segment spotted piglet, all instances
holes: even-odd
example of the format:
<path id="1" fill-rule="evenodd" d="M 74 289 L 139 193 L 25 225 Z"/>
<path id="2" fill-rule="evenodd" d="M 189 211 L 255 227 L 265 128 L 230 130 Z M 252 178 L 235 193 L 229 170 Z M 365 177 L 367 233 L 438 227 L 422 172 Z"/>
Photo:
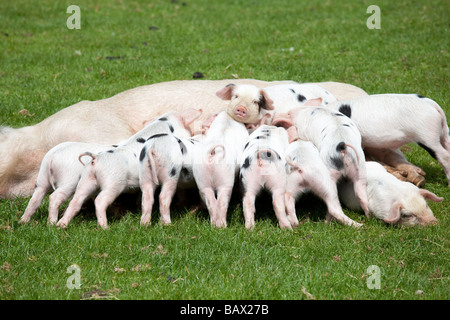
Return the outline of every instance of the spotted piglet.
<path id="1" fill-rule="evenodd" d="M 131 192 L 136 191 L 139 187 L 139 156 L 142 148 L 147 139 L 156 134 L 167 133 L 171 133 L 186 137 L 190 136 L 190 130 L 187 126 L 201 115 L 201 111 L 190 109 L 181 113 L 171 112 L 167 113 L 150 123 L 137 133 L 128 139 L 120 143 L 115 147 L 109 150 L 95 154 L 86 152 L 84 155 L 90 156 L 92 159 L 83 172 L 75 193 L 63 217 L 58 221 L 57 226 L 65 228 L 73 218 L 79 211 L 85 200 L 93 195 L 99 190 L 101 190 L 95 199 L 95 206 L 98 225 L 103 228 L 107 228 L 106 210 L 113 201 L 123 192 Z"/>
<path id="2" fill-rule="evenodd" d="M 361 134 L 363 147 L 376 155 L 383 155 L 383 149 L 397 149 L 407 143 L 414 142 L 423 148 L 440 163 L 446 174 L 448 184 L 450 187 L 450 141 L 449 130 L 445 114 L 441 107 L 433 100 L 419 95 L 411 94 L 377 94 L 345 101 L 336 102 L 326 106 L 337 110 L 341 110 L 355 123 Z M 402 161 L 392 164 L 395 168 L 408 171 L 408 176 L 414 177 L 425 174 L 422 170 L 408 163 L 406 159 L 402 159 Z M 384 162 L 384 158 L 378 159 Z"/>
<path id="3" fill-rule="evenodd" d="M 49 212 L 48 219 L 50 224 L 56 224 L 58 217 L 58 213 L 59 207 L 73 195 L 83 171 L 85 163 L 87 163 L 90 158 L 86 156 L 79 159 L 79 155 L 85 152 L 97 153 L 113 148 L 110 146 L 99 144 L 76 142 L 64 142 L 54 147 L 46 153 L 42 161 L 36 182 L 36 186 L 33 194 L 23 215 L 19 221 L 21 223 L 28 223 L 41 204 L 45 195 L 54 190 L 49 199 Z"/>
<path id="4" fill-rule="evenodd" d="M 194 177 L 201 197 L 207 207 L 213 225 L 220 228 L 226 227 L 226 217 L 229 203 L 236 177 L 239 171 L 239 162 L 248 134 L 247 130 L 244 124 L 234 120 L 224 111 L 218 113 L 212 121 L 208 129 L 202 142 L 197 148 L 196 155 L 194 160 L 193 171 Z"/>
<path id="5" fill-rule="evenodd" d="M 425 189 L 421 189 L 414 185 L 408 182 L 404 182 L 399 180 L 389 173 L 378 162 L 366 161 L 369 201 L 369 210 L 376 218 L 380 219 L 389 224 L 410 225 L 408 226 L 434 224 L 438 222 L 425 200 L 430 200 L 436 202 L 440 202 L 444 199 L 439 197 Z M 352 181 L 345 181 L 339 185 L 339 195 L 343 204 L 352 209 L 356 210 L 360 210 L 361 208 L 353 190 Z"/>
<path id="6" fill-rule="evenodd" d="M 297 132 L 300 139 L 310 141 L 318 148 L 320 157 L 329 170 L 333 183 L 336 184 L 339 179 L 346 177 L 354 182 L 355 192 L 366 215 L 369 216 L 365 162 L 365 157 L 361 147 L 361 135 L 353 122 L 342 113 L 327 108 L 319 107 L 321 103 L 321 99 L 313 99 L 306 104 L 310 106 L 300 107 L 292 110 L 287 114 L 275 114 L 273 123 L 283 125 L 289 127 L 293 125 L 297 128 Z M 346 224 L 356 225 L 349 221 L 340 221 Z"/>
<path id="7" fill-rule="evenodd" d="M 286 151 L 286 160 L 289 165 L 286 188 L 285 202 L 288 216 L 295 220 L 294 226 L 298 225 L 295 206 L 296 200 L 304 193 L 311 191 L 325 202 L 328 210 L 328 215 L 334 217 L 340 222 L 349 225 L 361 226 L 362 225 L 354 221 L 345 215 L 339 201 L 336 185 L 332 180 L 328 169 L 323 162 L 320 156 L 318 149 L 309 141 L 296 140 L 290 143 Z"/>
<path id="8" fill-rule="evenodd" d="M 199 139 L 203 139 L 203 135 L 199 135 L 191 138 L 178 137 L 171 133 L 161 133 L 151 136 L 145 143 L 140 154 L 139 178 L 139 182 L 142 193 L 142 209 L 141 224 L 146 225 L 150 224 L 155 192 L 159 185 L 161 189 L 159 197 L 159 202 L 161 218 L 161 222 L 166 225 L 171 223 L 170 214 L 170 207 L 173 197 L 177 190 L 186 189 L 195 187 L 195 181 L 193 175 L 193 168 L 195 149 L 200 143 Z"/>
<path id="9" fill-rule="evenodd" d="M 287 219 L 285 207 L 286 176 L 286 163 L 284 157 L 285 151 L 289 144 L 288 135 L 285 128 L 263 125 L 258 128 L 250 135 L 241 158 L 240 171 L 240 178 L 243 190 L 243 210 L 245 222 L 245 227 L 248 229 L 253 228 L 255 224 L 254 213 L 255 215 L 255 201 L 256 197 L 264 187 L 272 193 L 273 207 L 281 228 L 292 228 L 291 223 L 295 225 L 299 221 Z"/>
<path id="10" fill-rule="evenodd" d="M 283 113 L 287 112 L 291 109 L 299 106 L 303 106 L 307 100 L 322 98 L 324 105 L 336 101 L 335 97 L 325 89 L 315 84 L 301 84 L 295 83 L 274 85 L 261 89 L 253 85 L 246 85 L 242 84 L 236 85 L 231 83 L 220 90 L 215 94 L 224 100 L 231 100 L 226 110 L 230 116 L 237 121 L 248 124 L 254 124 L 260 121 L 263 117 L 267 115 L 271 118 L 274 112 Z"/>

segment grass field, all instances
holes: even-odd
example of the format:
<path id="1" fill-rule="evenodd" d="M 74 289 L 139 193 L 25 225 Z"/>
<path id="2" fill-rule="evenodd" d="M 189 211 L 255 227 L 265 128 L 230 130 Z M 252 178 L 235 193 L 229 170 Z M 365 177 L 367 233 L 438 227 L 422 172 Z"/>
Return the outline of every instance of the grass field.
<path id="1" fill-rule="evenodd" d="M 59 110 L 82 100 L 98 100 L 137 86 L 178 79 L 192 79 L 194 72 L 203 72 L 205 79 L 254 78 L 265 80 L 291 79 L 300 82 L 337 81 L 355 84 L 370 93 L 419 93 L 437 101 L 449 116 L 450 7 L 447 1 L 315 1 L 286 0 L 226 1 L 214 2 L 205 0 L 153 1 L 33 1 L 0 1 L 0 125 L 19 127 L 37 123 Z M 262 195 L 258 200 L 257 224 L 253 231 L 245 231 L 241 207 L 237 196 L 231 202 L 227 228 L 221 231 L 210 226 L 207 212 L 173 207 L 172 226 L 160 226 L 156 212 L 151 228 L 140 227 L 140 209 L 127 211 L 121 218 L 110 217 L 108 230 L 98 229 L 91 207 L 75 218 L 66 231 L 47 225 L 47 199 L 29 225 L 19 227 L 18 222 L 30 199 L 0 200 L 0 299 L 343 299 L 449 299 L 449 191 L 443 170 L 425 151 L 414 145 L 409 145 L 405 152 L 409 160 L 427 171 L 427 189 L 446 199 L 441 203 L 429 203 L 440 224 L 435 226 L 410 228 L 390 226 L 345 209 L 349 217 L 365 225 L 357 230 L 334 223 L 324 224 L 325 206 L 310 194 L 296 204 L 301 225 L 294 231 L 279 230 L 268 196 Z M 366 8 L 373 3 L 381 8 L 381 29 L 368 29 Z M 70 15 L 65 11 L 73 3 L 81 8 L 81 29 L 68 30 L 66 22 Z M 370 289 L 366 280 L 371 279 L 368 268 L 374 264 L 380 271 L 380 289 Z M 78 265 L 81 288 L 69 289 L 66 284 L 75 273 L 66 273 L 71 265 Z"/>

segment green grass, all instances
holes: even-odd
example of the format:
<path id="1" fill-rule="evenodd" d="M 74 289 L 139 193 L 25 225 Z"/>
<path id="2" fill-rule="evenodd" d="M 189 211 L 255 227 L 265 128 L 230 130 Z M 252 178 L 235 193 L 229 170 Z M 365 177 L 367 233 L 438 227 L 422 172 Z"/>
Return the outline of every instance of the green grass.
<path id="1" fill-rule="evenodd" d="M 368 1 L 279 1 L 259 0 L 250 2 L 193 0 L 181 1 L 76 1 L 81 10 L 81 30 L 68 30 L 66 8 L 73 3 L 64 1 L 20 1 L 0 2 L 0 124 L 15 127 L 35 124 L 61 109 L 82 100 L 98 100 L 137 86 L 178 79 L 191 79 L 194 72 L 201 71 L 207 80 L 237 77 L 267 80 L 292 79 L 300 82 L 339 81 L 354 84 L 372 94 L 392 92 L 419 93 L 435 100 L 449 113 L 450 8 L 447 1 L 376 1 L 381 10 L 381 30 L 368 30 L 366 25 Z M 449 299 L 449 191 L 443 170 L 427 153 L 412 144 L 406 152 L 407 158 L 427 172 L 427 189 L 445 198 L 443 203 L 429 203 L 440 223 L 436 226 L 411 228 L 389 227 L 376 220 L 366 220 L 361 214 L 345 210 L 351 218 L 366 225 L 358 230 L 333 223 L 324 223 L 324 205 L 312 196 L 307 196 L 296 205 L 302 224 L 294 231 L 279 230 L 267 194 L 258 199 L 257 225 L 253 231 L 245 231 L 239 199 L 234 198 L 229 211 L 228 228 L 220 230 L 211 227 L 206 211 L 192 212 L 186 209 L 173 207 L 172 226 L 164 227 L 158 224 L 158 213 L 154 214 L 152 227 L 144 228 L 139 225 L 140 209 L 128 211 L 121 219 L 110 217 L 107 231 L 97 228 L 95 217 L 86 209 L 65 231 L 47 225 L 47 200 L 28 226 L 19 226 L 18 221 L 29 199 L 0 200 L 0 299 L 94 299 L 99 291 L 107 299 L 309 299 L 307 292 L 318 299 Z M 67 268 L 73 264 L 80 266 L 81 290 L 66 288 Z M 381 271 L 381 290 L 366 287 L 367 267 L 377 264 Z M 31 117 L 18 112 L 27 109 Z"/>

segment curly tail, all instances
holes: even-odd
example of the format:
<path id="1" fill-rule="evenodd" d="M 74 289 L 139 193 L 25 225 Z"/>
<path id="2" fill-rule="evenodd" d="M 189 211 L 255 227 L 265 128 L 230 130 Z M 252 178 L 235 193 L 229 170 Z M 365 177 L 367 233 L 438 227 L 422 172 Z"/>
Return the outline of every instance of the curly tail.
<path id="1" fill-rule="evenodd" d="M 83 166 L 87 165 L 80 159 L 84 156 L 88 156 L 92 158 L 91 162 L 93 162 L 97 157 L 93 153 L 89 152 L 86 152 L 84 153 L 80 155 L 79 155 L 78 159 Z"/>
<path id="2" fill-rule="evenodd" d="M 215 145 L 209 149 L 208 154 L 207 152 L 209 162 L 212 162 L 213 158 L 217 155 L 217 153 L 215 149 L 218 148 L 222 149 L 222 159 L 226 158 L 225 157 L 225 147 L 223 145 L 219 144 L 218 144 L 216 145 Z"/>
<path id="3" fill-rule="evenodd" d="M 273 160 L 277 161 L 277 154 L 274 150 L 270 149 L 260 149 L 259 151 L 258 149 L 257 156 L 258 166 L 262 167 L 261 159 L 263 155 L 266 160 Z"/>

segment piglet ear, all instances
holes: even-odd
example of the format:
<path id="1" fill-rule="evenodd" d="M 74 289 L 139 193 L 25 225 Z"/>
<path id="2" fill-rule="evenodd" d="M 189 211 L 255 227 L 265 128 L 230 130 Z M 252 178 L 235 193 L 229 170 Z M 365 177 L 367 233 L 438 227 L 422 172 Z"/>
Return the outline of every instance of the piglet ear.
<path id="1" fill-rule="evenodd" d="M 289 139 L 289 143 L 291 143 L 299 139 L 297 128 L 294 126 L 292 126 L 287 129 L 286 128 L 288 135 Z"/>
<path id="2" fill-rule="evenodd" d="M 305 106 L 321 106 L 322 104 L 322 98 L 314 98 L 316 99 L 311 99 L 306 101 L 304 105 Z"/>
<path id="3" fill-rule="evenodd" d="M 424 197 L 425 199 L 430 200 L 435 202 L 439 202 L 443 201 L 443 198 L 441 197 L 439 197 L 433 193 L 425 189 L 419 189 L 419 191 L 420 195 Z"/>
<path id="4" fill-rule="evenodd" d="M 199 118 L 203 111 L 201 110 L 203 109 L 196 110 L 198 109 L 188 108 L 190 109 L 183 110 L 180 115 L 183 120 L 185 126 L 188 126 L 198 118 Z"/>
<path id="5" fill-rule="evenodd" d="M 260 104 L 259 104 L 261 108 L 268 110 L 274 110 L 273 101 L 273 100 L 269 98 L 266 92 L 262 89 L 260 91 L 261 97 Z"/>
<path id="6" fill-rule="evenodd" d="M 390 211 L 388 215 L 383 219 L 384 221 L 385 222 L 389 224 L 394 224 L 398 222 L 401 216 L 400 213 L 402 207 L 400 202 L 395 202 Z"/>
<path id="7" fill-rule="evenodd" d="M 223 100 L 231 100 L 232 94 L 232 92 L 236 86 L 235 84 L 230 83 L 220 90 L 216 92 L 216 95 L 222 99 Z"/>

